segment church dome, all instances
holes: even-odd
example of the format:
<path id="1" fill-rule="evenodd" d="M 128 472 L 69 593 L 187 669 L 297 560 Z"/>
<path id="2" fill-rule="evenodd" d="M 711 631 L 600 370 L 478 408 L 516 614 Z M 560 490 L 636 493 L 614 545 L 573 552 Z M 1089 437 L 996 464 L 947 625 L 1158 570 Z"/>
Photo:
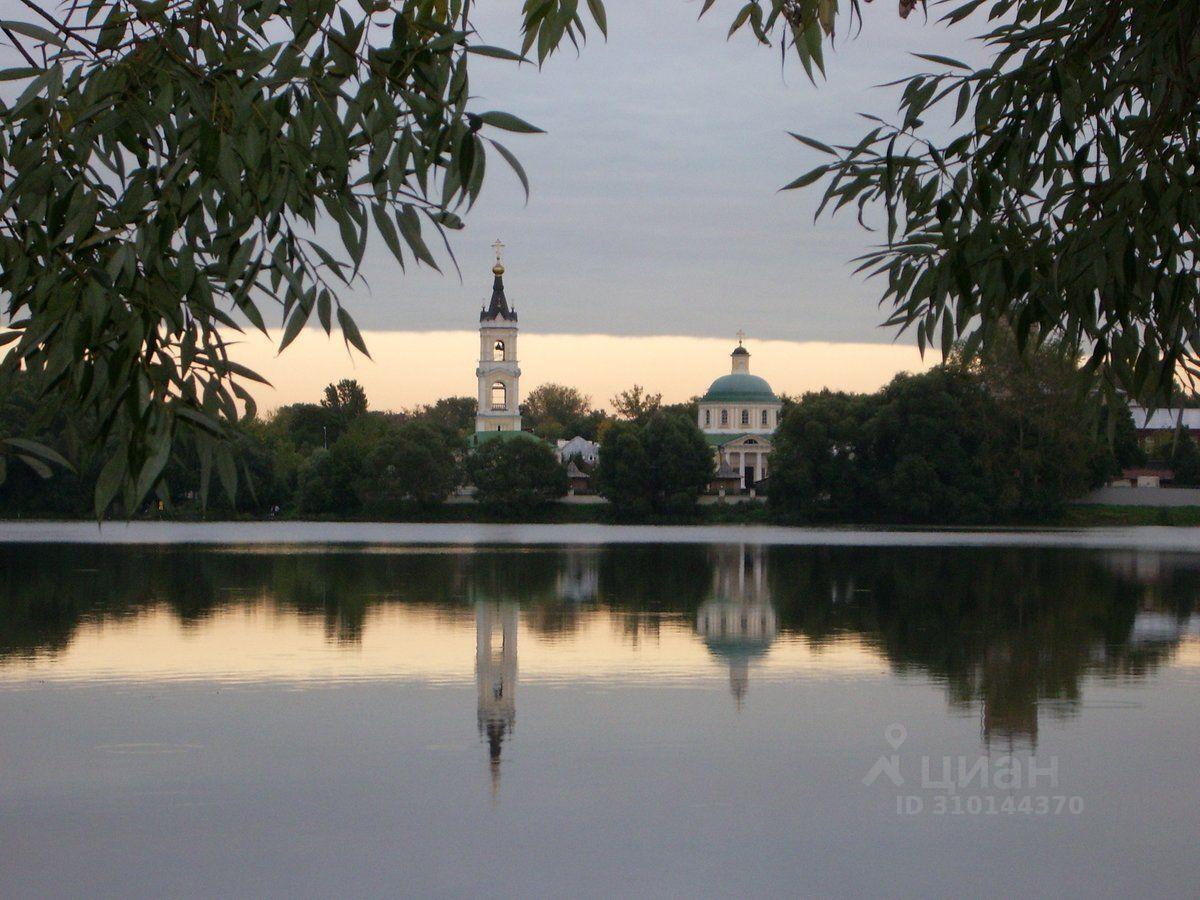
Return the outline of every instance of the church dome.
<path id="1" fill-rule="evenodd" d="M 767 603 L 740 603 L 723 600 L 709 600 L 699 607 L 697 618 L 697 628 L 705 644 L 713 654 L 728 661 L 746 661 L 766 655 L 775 639 L 777 631 L 776 616 L 773 608 Z"/>
<path id="2" fill-rule="evenodd" d="M 778 398 L 765 379 L 745 372 L 738 372 L 719 377 L 713 382 L 705 395 L 701 398 L 701 402 L 735 402 L 768 403 L 778 402 Z"/>

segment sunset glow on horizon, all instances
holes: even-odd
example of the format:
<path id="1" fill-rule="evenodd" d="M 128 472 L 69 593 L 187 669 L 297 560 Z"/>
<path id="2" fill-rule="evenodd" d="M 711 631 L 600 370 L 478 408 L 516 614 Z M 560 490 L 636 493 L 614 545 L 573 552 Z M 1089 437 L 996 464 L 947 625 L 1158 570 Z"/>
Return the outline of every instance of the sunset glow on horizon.
<path id="1" fill-rule="evenodd" d="M 358 639 L 339 642 L 319 617 L 298 617 L 275 607 L 268 599 L 223 607 L 197 625 L 185 623 L 164 606 L 155 607 L 131 617 L 102 619 L 80 625 L 67 648 L 29 658 L 0 659 L 0 686 L 11 687 L 45 679 L 63 683 L 165 680 L 206 680 L 233 683 L 362 681 L 372 678 L 466 683 L 475 679 L 475 606 L 417 608 L 404 605 L 377 605 L 366 616 Z M 700 678 L 720 680 L 727 677 L 727 662 L 707 648 L 687 616 L 666 622 L 651 635 L 639 637 L 624 631 L 622 614 L 593 609 L 575 611 L 572 629 L 562 634 L 540 634 L 530 621 L 537 609 L 525 607 L 521 629 L 520 669 L 522 682 L 567 680 L 684 683 Z M 781 636 L 753 667 L 759 677 L 868 677 L 882 676 L 889 667 L 880 654 L 855 637 L 844 637 L 818 646 L 798 636 Z"/>
<path id="2" fill-rule="evenodd" d="M 364 334 L 372 359 L 348 352 L 339 336 L 307 329 L 282 354 L 278 353 L 279 333 L 248 333 L 230 350 L 233 357 L 270 380 L 271 387 L 255 385 L 254 395 L 263 412 L 296 402 L 317 402 L 325 385 L 343 378 L 356 378 L 365 388 L 373 410 L 396 410 L 433 402 L 445 396 L 475 396 L 479 340 L 477 331 L 375 332 Z M 523 397 L 539 385 L 551 382 L 577 387 L 602 409 L 613 395 L 636 384 L 663 395 L 664 403 L 682 402 L 703 393 L 714 379 L 729 372 L 729 355 L 737 340 L 678 336 L 626 336 L 595 334 L 545 334 L 523 329 L 519 351 Z M 875 391 L 900 372 L 922 371 L 937 362 L 936 353 L 923 360 L 915 347 L 901 344 L 848 343 L 759 340 L 752 336 L 745 341 L 752 354 L 752 371 L 768 380 L 777 393 L 797 394 L 826 388 L 859 392 Z"/>

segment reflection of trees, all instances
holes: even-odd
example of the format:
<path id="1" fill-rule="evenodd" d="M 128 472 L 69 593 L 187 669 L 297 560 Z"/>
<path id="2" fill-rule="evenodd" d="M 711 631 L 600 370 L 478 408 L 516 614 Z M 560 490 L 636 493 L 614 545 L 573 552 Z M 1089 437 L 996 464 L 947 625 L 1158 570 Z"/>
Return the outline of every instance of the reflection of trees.
<path id="1" fill-rule="evenodd" d="M 944 680 L 954 705 L 980 704 L 985 738 L 1036 740 L 1039 706 L 1057 715 L 1070 715 L 1079 703 L 1081 679 L 1087 674 L 1139 676 L 1163 663 L 1173 651 L 1174 644 L 1151 645 L 1130 640 L 1135 617 L 1158 593 L 1107 565 L 1103 554 L 1069 550 L 864 548 L 777 551 L 772 556 L 771 577 L 783 629 L 801 633 L 818 645 L 844 634 L 855 634 L 886 657 L 897 671 L 918 670 Z M 1177 567 L 1172 578 L 1171 596 L 1194 598 L 1200 590 L 1200 572 Z"/>
<path id="2" fill-rule="evenodd" d="M 691 612 L 706 597 L 713 573 L 707 547 L 700 545 L 628 545 L 603 549 L 598 561 L 598 599 L 602 606 L 613 609 L 637 611 Z"/>
<path id="3" fill-rule="evenodd" d="M 320 622 L 331 641 L 357 642 L 372 615 L 392 604 L 420 605 L 448 621 L 468 621 L 477 602 L 518 603 L 524 623 L 543 636 L 569 635 L 578 626 L 581 607 L 607 609 L 632 641 L 656 633 L 664 617 L 696 620 L 705 601 L 766 602 L 775 610 L 779 632 L 799 634 L 817 648 L 850 634 L 877 650 L 898 672 L 917 671 L 944 682 L 953 704 L 980 707 L 987 737 L 1035 739 L 1039 713 L 1071 714 L 1077 705 L 1084 676 L 1141 677 L 1170 658 L 1200 590 L 1200 558 L 1187 555 L 1107 553 L 1048 549 L 828 548 L 771 548 L 746 554 L 734 547 L 633 545 L 565 550 L 532 548 L 354 549 L 293 551 L 81 546 L 0 546 L 0 658 L 61 650 L 83 621 L 127 618 L 164 604 L 184 623 L 201 622 L 220 608 L 258 602 Z"/>

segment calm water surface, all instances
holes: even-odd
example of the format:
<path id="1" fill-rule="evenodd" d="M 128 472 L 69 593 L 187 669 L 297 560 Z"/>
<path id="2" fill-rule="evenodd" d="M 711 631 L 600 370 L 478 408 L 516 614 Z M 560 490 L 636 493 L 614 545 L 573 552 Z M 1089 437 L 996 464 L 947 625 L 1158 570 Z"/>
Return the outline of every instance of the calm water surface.
<path id="1" fill-rule="evenodd" d="M 1197 896 L 1200 811 L 1200 553 L 1067 547 L 789 546 L 672 543 L 556 548 L 525 546 L 159 547 L 0 543 L 0 896 L 846 896 Z"/>

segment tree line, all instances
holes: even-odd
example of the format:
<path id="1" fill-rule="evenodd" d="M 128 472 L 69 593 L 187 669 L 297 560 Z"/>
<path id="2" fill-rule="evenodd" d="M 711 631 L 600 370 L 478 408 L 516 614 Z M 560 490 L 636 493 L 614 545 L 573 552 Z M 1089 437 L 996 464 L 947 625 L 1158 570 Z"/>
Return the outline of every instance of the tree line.
<path id="1" fill-rule="evenodd" d="M 232 472 L 214 472 L 221 458 L 205 458 L 203 442 L 177 442 L 148 500 L 135 507 L 123 507 L 119 496 L 104 510 L 113 515 L 189 514 L 324 517 L 392 517 L 418 515 L 445 502 L 460 485 L 474 485 L 476 500 L 491 512 L 521 516 L 568 493 L 567 472 L 552 450 L 555 441 L 577 436 L 603 441 L 609 433 L 635 434 L 659 419 L 694 426 L 695 402 L 670 405 L 638 385 L 610 399 L 611 412 L 594 408 L 591 399 L 572 387 L 548 383 L 532 391 L 521 409 L 529 440 L 473 441 L 477 402 L 472 397 L 451 397 L 402 411 L 376 411 L 358 381 L 347 379 L 327 386 L 320 401 L 288 404 L 265 416 L 245 415 L 230 435 Z M 34 458 L 13 461 L 0 490 L 0 516 L 89 516 L 104 473 L 103 453 L 96 453 L 77 433 L 90 426 L 44 406 L 39 375 L 25 373 L 0 400 L 0 428 L 50 448 L 65 464 L 51 467 Z M 697 430 L 692 436 L 693 474 L 701 471 L 696 459 L 709 455 Z M 697 476 L 686 492 L 698 497 L 707 478 Z"/>
<path id="2" fill-rule="evenodd" d="M 202 444 L 180 443 L 167 461 L 147 503 L 126 509 L 116 499 L 108 512 L 120 515 L 169 515 L 411 518 L 428 514 L 465 485 L 473 485 L 475 501 L 488 513 L 520 518 L 567 494 L 567 466 L 555 457 L 553 442 L 578 435 L 600 443 L 599 464 L 574 461 L 594 491 L 611 502 L 610 515 L 629 521 L 695 515 L 698 502 L 712 481 L 716 459 L 697 423 L 697 400 L 672 405 L 638 385 L 611 398 L 609 413 L 573 387 L 549 383 L 533 390 L 521 409 L 526 433 L 476 442 L 474 397 L 452 397 L 399 412 L 375 411 L 356 380 L 329 384 L 319 402 L 287 404 L 267 416 L 245 417 L 232 437 L 234 472 L 216 477 Z M 872 395 L 824 391 L 786 398 L 769 465 L 769 515 L 782 520 L 940 524 L 1033 521 L 1054 516 L 1067 503 L 1129 466 L 1157 463 L 1174 467 L 1178 484 L 1200 484 L 1200 451 L 1187 431 L 1140 447 L 1129 410 L 1102 397 L 1065 349 L 1050 345 L 1030 358 L 1011 345 L 980 358 L 956 357 L 922 374 L 901 374 Z M 2 516 L 89 516 L 103 472 L 102 458 L 75 437 L 79 424 L 64 414 L 47 414 L 35 376 L 28 376 L 0 401 L 0 424 L 14 434 L 46 444 L 71 464 L 68 468 L 14 464 L 0 490 Z"/>

